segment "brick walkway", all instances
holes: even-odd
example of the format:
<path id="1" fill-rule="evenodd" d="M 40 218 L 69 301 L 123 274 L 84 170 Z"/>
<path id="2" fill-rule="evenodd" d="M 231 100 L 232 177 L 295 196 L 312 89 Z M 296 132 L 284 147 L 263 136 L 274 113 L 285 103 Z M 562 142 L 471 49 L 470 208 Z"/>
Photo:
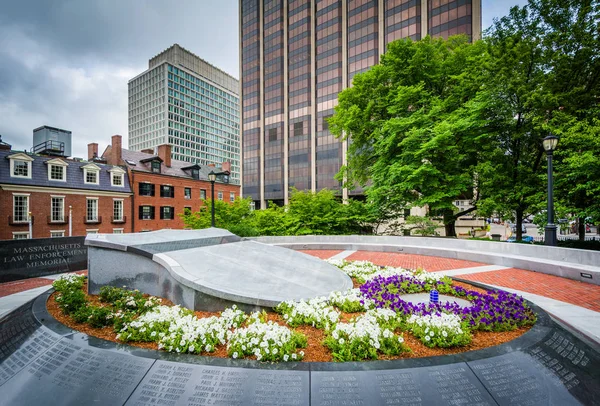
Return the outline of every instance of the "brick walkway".
<path id="1" fill-rule="evenodd" d="M 487 284 L 496 285 L 527 292 L 543 296 L 600 312 L 600 286 L 581 282 L 573 280 L 526 270 L 512 268 L 499 271 L 477 273 L 465 275 L 461 275 L 460 278 L 472 281 L 481 282 Z"/>
<path id="2" fill-rule="evenodd" d="M 383 265 L 413 269 L 421 268 L 427 271 L 432 272 L 447 270 L 476 267 L 487 265 L 485 264 L 476 262 L 438 257 L 409 254 L 379 252 L 359 251 L 346 258 L 349 261 L 369 261 L 378 265 Z"/>
<path id="3" fill-rule="evenodd" d="M 32 278 L 15 281 L 10 282 L 0 283 L 0 297 L 5 297 L 17 293 L 43 286 L 51 285 L 53 283 L 53 279 L 48 278 L 44 277 L 38 278 Z M 87 270 L 74 272 L 77 274 L 87 275 Z"/>
<path id="4" fill-rule="evenodd" d="M 344 251 L 340 250 L 297 250 L 300 252 L 314 256 L 323 259 L 327 259 Z"/>
<path id="5" fill-rule="evenodd" d="M 53 281 L 49 279 L 41 278 L 31 278 L 28 279 L 4 283 L 0 284 L 0 297 L 8 296 L 12 294 L 47 285 L 51 285 Z"/>

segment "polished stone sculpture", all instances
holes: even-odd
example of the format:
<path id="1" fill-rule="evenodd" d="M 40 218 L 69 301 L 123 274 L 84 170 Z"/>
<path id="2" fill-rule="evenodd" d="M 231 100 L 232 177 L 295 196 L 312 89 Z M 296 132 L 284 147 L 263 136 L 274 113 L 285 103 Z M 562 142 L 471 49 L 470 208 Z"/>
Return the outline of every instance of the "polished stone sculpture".
<path id="1" fill-rule="evenodd" d="M 280 301 L 306 299 L 321 296 L 328 296 L 331 291 L 342 291 L 352 288 L 352 280 L 337 268 L 317 258 L 296 251 L 252 241 L 247 241 L 225 230 L 214 228 L 200 230 L 164 230 L 146 233 L 128 234 L 107 234 L 89 235 L 86 239 L 89 255 L 88 260 L 89 292 L 95 294 L 105 285 L 138 289 L 142 292 L 170 299 L 175 303 L 194 310 L 213 311 L 221 310 L 234 304 L 246 311 L 275 307 Z"/>

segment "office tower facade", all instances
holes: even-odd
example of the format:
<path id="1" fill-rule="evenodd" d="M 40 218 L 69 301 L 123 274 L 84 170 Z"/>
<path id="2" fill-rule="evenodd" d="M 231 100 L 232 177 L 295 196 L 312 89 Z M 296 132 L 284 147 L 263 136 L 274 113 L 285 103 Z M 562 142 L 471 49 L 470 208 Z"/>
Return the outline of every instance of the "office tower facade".
<path id="1" fill-rule="evenodd" d="M 473 40 L 479 39 L 481 34 L 481 0 L 240 0 L 240 94 L 242 98 L 241 126 L 242 130 L 242 192 L 245 197 L 251 196 L 257 207 L 265 207 L 265 201 L 272 200 L 280 204 L 288 203 L 290 187 L 316 191 L 326 188 L 334 190 L 346 198 L 350 194 L 362 194 L 362 190 L 346 191 L 334 177 L 345 162 L 347 143 L 332 137 L 325 119 L 333 115 L 338 93 L 351 84 L 353 76 L 378 63 L 389 42 L 403 38 L 418 40 L 428 35 L 445 38 L 457 34 L 465 34 Z"/>
<path id="2" fill-rule="evenodd" d="M 240 185 L 240 180 L 239 81 L 176 44 L 149 60 L 149 69 L 128 81 L 129 105 L 129 123 L 128 146 L 130 150 L 139 151 L 152 149 L 164 144 L 172 144 L 172 158 L 201 165 L 231 163 L 230 183 Z"/>

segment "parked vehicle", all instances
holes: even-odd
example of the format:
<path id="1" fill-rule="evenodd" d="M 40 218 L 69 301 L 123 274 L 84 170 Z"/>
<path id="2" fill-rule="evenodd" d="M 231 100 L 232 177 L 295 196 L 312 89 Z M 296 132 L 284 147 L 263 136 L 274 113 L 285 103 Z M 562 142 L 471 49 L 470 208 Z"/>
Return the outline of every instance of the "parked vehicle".
<path id="1" fill-rule="evenodd" d="M 529 243 L 533 243 L 534 240 L 532 236 L 523 236 L 521 241 L 524 242 Z M 516 237 L 509 237 L 511 238 L 507 239 L 507 242 L 516 242 Z"/>

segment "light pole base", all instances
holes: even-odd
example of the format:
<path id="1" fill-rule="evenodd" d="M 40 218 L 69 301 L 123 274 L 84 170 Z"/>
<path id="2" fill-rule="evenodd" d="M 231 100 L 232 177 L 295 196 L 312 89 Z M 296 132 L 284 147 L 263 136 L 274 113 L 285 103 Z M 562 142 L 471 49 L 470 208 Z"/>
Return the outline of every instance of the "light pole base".
<path id="1" fill-rule="evenodd" d="M 557 226 L 554 224 L 549 224 L 545 226 L 545 245 L 550 246 L 557 246 Z"/>

